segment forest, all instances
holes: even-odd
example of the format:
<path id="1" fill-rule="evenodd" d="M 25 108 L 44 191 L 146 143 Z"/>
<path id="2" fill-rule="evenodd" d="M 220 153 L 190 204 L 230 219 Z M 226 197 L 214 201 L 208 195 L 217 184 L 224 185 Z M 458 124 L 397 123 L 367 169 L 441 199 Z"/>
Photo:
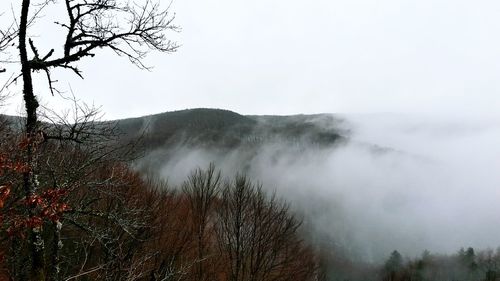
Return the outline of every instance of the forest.
<path id="1" fill-rule="evenodd" d="M 92 145 L 73 145 L 65 143 L 46 144 L 42 137 L 37 141 L 38 161 L 37 170 L 40 192 L 27 198 L 15 187 L 21 185 L 19 174 L 24 170 L 19 149 L 27 141 L 4 125 L 2 132 L 2 183 L 2 280 L 29 280 L 33 265 L 32 250 L 29 244 L 29 229 L 39 229 L 43 240 L 43 272 L 49 280 L 311 280 L 316 273 L 316 262 L 313 250 L 299 238 L 300 221 L 290 212 L 287 204 L 275 196 L 270 196 L 244 176 L 240 175 L 231 180 L 223 179 L 214 166 L 195 171 L 182 186 L 174 189 L 162 180 L 142 177 L 128 167 L 121 151 L 96 143 Z M 32 207 L 31 217 L 23 214 L 27 206 Z"/>
<path id="2" fill-rule="evenodd" d="M 165 180 L 133 170 L 129 165 L 137 158 L 136 143 L 124 145 L 120 138 L 106 135 L 113 131 L 109 122 L 86 123 L 88 138 L 85 143 L 71 143 L 61 140 L 50 142 L 41 135 L 37 139 L 37 179 L 40 183 L 39 193 L 27 198 L 17 186 L 22 186 L 23 159 L 21 152 L 27 141 L 14 123 L 23 120 L 3 118 L 2 125 L 2 170 L 1 209 L 2 215 L 1 280 L 31 280 L 33 261 L 29 240 L 31 227 L 40 229 L 43 242 L 43 271 L 47 280 L 305 280 L 329 281 L 360 280 L 497 280 L 497 273 L 500 269 L 500 252 L 491 250 L 476 251 L 472 248 L 460 249 L 455 254 L 446 255 L 424 251 L 420 257 L 405 257 L 396 250 L 387 254 L 387 259 L 372 263 L 355 260 L 339 251 L 314 243 L 304 226 L 303 216 L 275 193 L 242 174 L 227 178 L 213 165 L 193 171 L 180 186 L 172 186 Z M 45 132 L 62 131 L 54 124 L 46 124 Z M 31 217 L 25 214 L 27 206 L 34 208 Z"/>

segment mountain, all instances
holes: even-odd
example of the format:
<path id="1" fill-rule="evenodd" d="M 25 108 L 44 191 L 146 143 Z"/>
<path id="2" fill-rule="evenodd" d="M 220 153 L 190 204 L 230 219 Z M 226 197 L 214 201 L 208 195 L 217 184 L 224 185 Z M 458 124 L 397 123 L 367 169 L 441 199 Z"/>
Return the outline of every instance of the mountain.
<path id="1" fill-rule="evenodd" d="M 347 133 L 339 129 L 339 124 L 343 121 L 328 114 L 280 116 L 245 116 L 228 110 L 200 108 L 168 112 L 136 118 L 117 120 L 117 127 L 124 135 L 124 139 L 141 138 L 144 146 L 147 150 L 155 149 L 166 146 L 180 145 L 226 149 L 230 149 L 241 146 L 256 145 L 271 141 L 280 141 L 292 144 L 301 144 L 325 146 L 332 145 L 344 139 Z"/>
<path id="2" fill-rule="evenodd" d="M 243 115 L 228 110 L 199 108 L 168 112 L 140 117 L 102 122 L 90 127 L 90 131 L 108 127 L 113 128 L 112 132 L 118 131 L 119 136 L 118 140 L 122 146 L 131 143 L 135 145 L 133 150 L 140 155 L 133 165 L 140 171 L 157 174 L 167 165 L 178 163 L 186 163 L 184 167 L 179 169 L 178 175 L 183 175 L 194 167 L 204 165 L 208 162 L 214 162 L 221 165 L 228 162 L 226 169 L 245 172 L 250 168 L 252 162 L 266 150 L 265 154 L 278 162 L 285 155 L 300 155 L 306 151 L 312 151 L 331 147 L 346 142 L 349 132 L 341 128 L 346 127 L 343 120 L 330 114 L 275 116 L 269 115 L 265 116 Z M 56 134 L 72 128 L 72 123 L 54 126 L 49 123 L 43 123 L 48 130 L 54 129 Z M 19 125 L 23 120 L 18 117 L 4 116 L 4 120 L 9 123 Z"/>
<path id="3" fill-rule="evenodd" d="M 197 167 L 203 167 L 211 162 L 215 163 L 221 168 L 231 173 L 236 172 L 248 172 L 256 160 L 264 154 L 272 159 L 279 161 L 283 155 L 300 155 L 306 151 L 312 151 L 335 146 L 346 141 L 348 132 L 341 129 L 344 121 L 329 114 L 278 116 L 263 116 L 243 115 L 227 110 L 201 108 L 168 112 L 136 118 L 125 119 L 113 121 L 122 135 L 119 139 L 125 143 L 138 142 L 137 146 L 142 157 L 133 163 L 137 170 L 150 174 L 157 175 L 164 174 L 165 169 L 169 171 L 168 176 L 174 183 L 182 181 L 188 172 Z"/>

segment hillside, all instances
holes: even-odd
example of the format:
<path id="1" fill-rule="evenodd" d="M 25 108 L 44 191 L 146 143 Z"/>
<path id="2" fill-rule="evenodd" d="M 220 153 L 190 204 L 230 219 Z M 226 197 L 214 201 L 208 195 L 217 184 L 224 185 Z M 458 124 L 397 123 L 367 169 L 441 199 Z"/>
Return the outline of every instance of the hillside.
<path id="1" fill-rule="evenodd" d="M 345 142 L 348 132 L 340 129 L 343 121 L 328 114 L 279 116 L 245 116 L 228 110 L 212 109 L 189 109 L 115 121 L 118 129 L 123 134 L 119 139 L 125 143 L 138 141 L 137 149 L 141 157 L 133 163 L 136 169 L 148 173 L 165 176 L 164 170 L 168 169 L 168 178 L 174 182 L 182 181 L 184 176 L 195 167 L 207 165 L 211 161 L 230 173 L 237 172 L 248 172 L 251 168 L 251 164 L 264 151 L 273 146 L 267 154 L 276 160 L 280 160 L 284 154 L 300 155 L 305 151 L 311 151 L 322 148 L 327 148 Z"/>
<path id="2" fill-rule="evenodd" d="M 273 140 L 277 140 L 289 143 L 326 146 L 331 145 L 344 138 L 345 133 L 336 127 L 337 123 L 342 122 L 329 115 L 325 114 L 315 115 L 271 116 L 244 116 L 228 110 L 212 109 L 189 109 L 158 114 L 135 118 L 117 120 L 118 128 L 124 135 L 125 139 L 142 138 L 143 145 L 148 150 L 171 145 L 182 145 L 229 149 L 244 145 L 256 145 Z"/>

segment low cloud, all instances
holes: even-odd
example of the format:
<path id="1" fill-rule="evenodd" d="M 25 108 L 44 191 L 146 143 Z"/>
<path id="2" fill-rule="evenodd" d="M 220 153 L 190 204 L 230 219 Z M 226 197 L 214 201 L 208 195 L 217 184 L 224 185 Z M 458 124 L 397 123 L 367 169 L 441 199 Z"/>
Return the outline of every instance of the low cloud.
<path id="1" fill-rule="evenodd" d="M 174 184 L 180 184 L 195 167 L 206 167 L 212 161 L 228 176 L 242 171 L 271 190 L 275 190 L 303 215 L 311 238 L 318 243 L 331 246 L 353 257 L 369 261 L 376 261 L 387 256 L 394 248 L 409 256 L 416 256 L 426 249 L 435 252 L 453 253 L 464 245 L 483 248 L 500 246 L 500 189 L 498 185 L 500 181 L 500 123 L 494 123 L 490 119 L 470 118 L 462 121 L 455 118 L 382 114 L 334 116 L 345 121 L 335 124 L 350 133 L 347 141 L 329 147 L 289 143 L 285 140 L 275 139 L 250 149 L 244 146 L 229 150 L 178 146 L 165 150 L 152 152 L 144 161 L 156 161 L 160 175 Z"/>

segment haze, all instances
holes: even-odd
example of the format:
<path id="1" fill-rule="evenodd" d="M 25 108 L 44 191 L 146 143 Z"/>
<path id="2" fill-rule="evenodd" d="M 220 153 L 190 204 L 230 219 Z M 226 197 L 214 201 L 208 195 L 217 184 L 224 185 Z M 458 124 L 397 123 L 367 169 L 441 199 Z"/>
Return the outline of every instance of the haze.
<path id="1" fill-rule="evenodd" d="M 427 249 L 442 253 L 453 253 L 461 247 L 494 248 L 500 245 L 499 232 L 500 208 L 497 203 L 500 196 L 498 185 L 500 174 L 496 172 L 500 166 L 500 149 L 496 144 L 500 138 L 500 122 L 481 119 L 467 120 L 433 116 L 380 114 L 376 115 L 336 115 L 343 120 L 341 128 L 350 130 L 349 140 L 334 147 L 322 148 L 296 146 L 277 140 L 263 144 L 255 154 L 242 148 L 237 148 L 227 153 L 215 149 L 178 147 L 171 148 L 170 157 L 160 160 L 160 174 L 172 184 L 179 185 L 194 168 L 207 166 L 212 161 L 229 176 L 242 171 L 261 182 L 268 190 L 277 190 L 279 195 L 292 202 L 292 207 L 304 216 L 314 239 L 319 239 L 321 243 L 333 243 L 352 257 L 370 261 L 380 261 L 396 248 L 407 256 L 417 256 Z M 145 157 L 145 162 L 158 157 L 156 151 Z M 311 123 L 323 120 L 311 118 Z"/>

